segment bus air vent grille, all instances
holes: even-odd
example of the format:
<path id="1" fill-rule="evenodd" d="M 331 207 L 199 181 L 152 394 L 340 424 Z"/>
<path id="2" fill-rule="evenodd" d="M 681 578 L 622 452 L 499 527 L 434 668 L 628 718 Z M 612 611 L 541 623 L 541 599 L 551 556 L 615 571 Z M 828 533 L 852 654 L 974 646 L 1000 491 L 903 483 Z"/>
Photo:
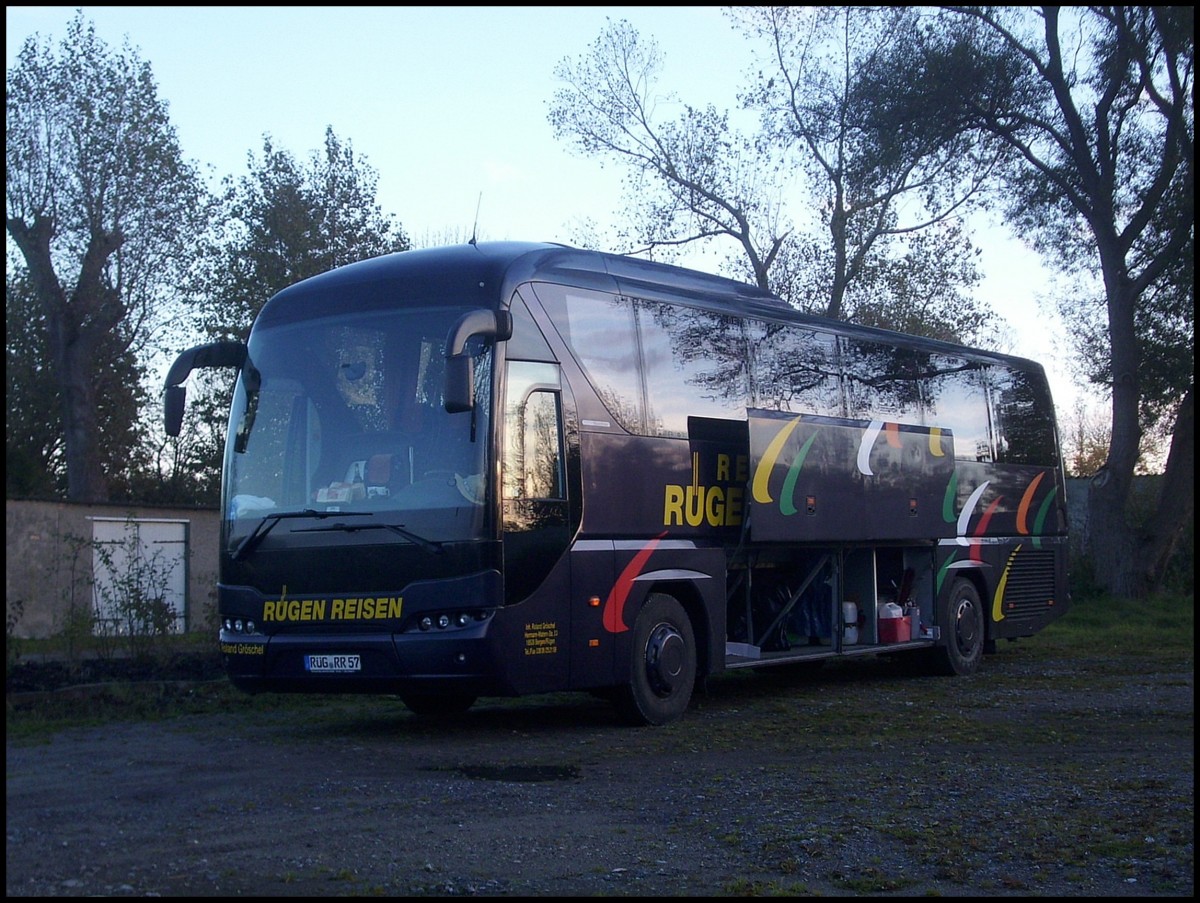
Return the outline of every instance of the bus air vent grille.
<path id="1" fill-rule="evenodd" d="M 1015 556 L 1005 587 L 1003 604 L 1005 617 L 1019 620 L 1025 618 L 1031 619 L 1045 617 L 1047 606 L 1053 603 L 1055 592 L 1054 552 L 1050 551 L 1032 550 L 1023 550 Z"/>

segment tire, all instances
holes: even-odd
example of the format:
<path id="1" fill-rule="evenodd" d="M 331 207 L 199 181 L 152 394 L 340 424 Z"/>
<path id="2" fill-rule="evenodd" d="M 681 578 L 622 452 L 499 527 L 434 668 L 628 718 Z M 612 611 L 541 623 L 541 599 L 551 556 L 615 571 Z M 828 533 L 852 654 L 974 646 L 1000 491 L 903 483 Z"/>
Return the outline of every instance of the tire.
<path id="1" fill-rule="evenodd" d="M 448 717 L 463 714 L 475 703 L 477 697 L 473 695 L 459 694 L 399 694 L 399 697 L 406 707 L 416 715 L 424 717 Z"/>
<path id="2" fill-rule="evenodd" d="M 934 665 L 939 673 L 950 675 L 970 675 L 978 669 L 986 644 L 984 609 L 977 589 L 970 580 L 959 578 L 953 583 L 939 618 L 944 644 L 934 650 Z"/>
<path id="3" fill-rule="evenodd" d="M 681 717 L 689 705 L 697 674 L 697 659 L 695 639 L 691 623 L 680 603 L 669 595 L 656 593 L 649 596 L 634 624 L 629 680 L 615 696 L 614 704 L 624 720 L 635 725 L 662 725 Z"/>

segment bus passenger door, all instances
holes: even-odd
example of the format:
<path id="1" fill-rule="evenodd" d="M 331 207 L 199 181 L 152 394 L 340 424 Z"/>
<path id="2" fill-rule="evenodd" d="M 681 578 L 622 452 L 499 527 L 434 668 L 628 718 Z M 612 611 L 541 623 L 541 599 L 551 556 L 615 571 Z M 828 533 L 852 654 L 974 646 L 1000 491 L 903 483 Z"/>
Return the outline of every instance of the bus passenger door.
<path id="1" fill-rule="evenodd" d="M 513 680 L 523 692 L 539 692 L 566 688 L 569 677 L 570 619 L 570 560 L 565 553 L 570 543 L 570 532 L 563 436 L 561 386 L 557 364 L 519 361 L 508 362 L 502 452 L 502 519 L 506 605 L 515 607 L 519 627 L 522 663 L 513 670 Z"/>

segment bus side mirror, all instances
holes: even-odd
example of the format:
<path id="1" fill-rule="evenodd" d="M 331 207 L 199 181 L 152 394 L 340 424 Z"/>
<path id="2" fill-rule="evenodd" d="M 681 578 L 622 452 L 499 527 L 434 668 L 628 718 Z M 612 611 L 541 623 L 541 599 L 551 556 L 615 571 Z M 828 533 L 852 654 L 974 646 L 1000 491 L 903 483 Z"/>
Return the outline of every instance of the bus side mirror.
<path id="1" fill-rule="evenodd" d="M 186 392 L 184 387 L 180 385 L 166 387 L 164 397 L 164 424 L 166 435 L 176 437 L 180 434 L 185 405 L 185 398 Z"/>
<path id="2" fill-rule="evenodd" d="M 465 353 L 446 358 L 444 397 L 444 408 L 449 413 L 458 413 L 471 410 L 474 405 L 474 373 L 473 360 L 469 354 Z"/>
<path id="3" fill-rule="evenodd" d="M 513 330 L 513 318 L 508 310 L 477 309 L 464 314 L 450 330 L 447 336 L 445 350 L 445 381 L 443 393 L 445 410 L 450 413 L 470 412 L 474 405 L 474 373 L 473 360 L 466 348 L 468 340 L 476 336 L 495 341 L 503 341 L 511 338 Z"/>
<path id="4" fill-rule="evenodd" d="M 167 436 L 176 437 L 180 434 L 185 402 L 185 389 L 181 384 L 194 369 L 227 367 L 242 368 L 247 359 L 247 348 L 244 343 L 233 341 L 219 341 L 193 347 L 180 353 L 169 370 L 165 381 L 164 398 L 164 426 Z"/>

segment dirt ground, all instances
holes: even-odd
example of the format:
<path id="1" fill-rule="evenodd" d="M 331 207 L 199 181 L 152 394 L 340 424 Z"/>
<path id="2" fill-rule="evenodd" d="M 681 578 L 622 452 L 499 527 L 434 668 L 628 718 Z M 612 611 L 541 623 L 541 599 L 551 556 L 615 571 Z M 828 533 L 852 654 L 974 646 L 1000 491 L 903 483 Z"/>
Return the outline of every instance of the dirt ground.
<path id="1" fill-rule="evenodd" d="M 1060 661 L 1016 644 L 987 659 L 979 675 L 956 679 L 919 676 L 894 657 L 841 662 L 808 676 L 735 673 L 714 681 L 677 724 L 640 730 L 621 726 L 605 702 L 577 694 L 481 702 L 461 719 L 419 719 L 390 698 L 262 699 L 227 713 L 71 728 L 33 742 L 6 738 L 6 890 L 8 896 L 184 895 L 635 896 L 821 895 L 830 896 L 1193 896 L 1194 884 L 1194 674 L 1126 660 Z"/>

